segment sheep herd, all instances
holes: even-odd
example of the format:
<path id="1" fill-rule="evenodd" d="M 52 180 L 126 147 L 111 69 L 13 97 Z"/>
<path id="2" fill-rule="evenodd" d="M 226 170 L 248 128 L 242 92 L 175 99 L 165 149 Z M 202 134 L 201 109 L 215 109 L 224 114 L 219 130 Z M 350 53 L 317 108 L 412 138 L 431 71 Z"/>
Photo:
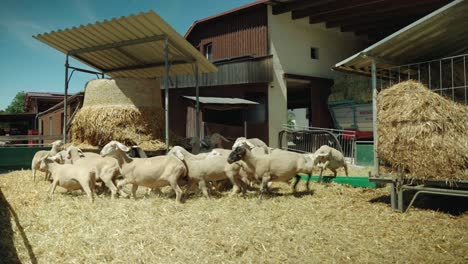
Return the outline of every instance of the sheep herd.
<path id="1" fill-rule="evenodd" d="M 88 152 L 84 152 L 74 146 L 70 146 L 64 149 L 61 141 L 53 141 L 51 151 L 38 151 L 32 161 L 33 180 L 35 181 L 37 169 L 46 173 L 45 179 L 52 181 L 49 191 L 49 196 L 53 194 L 57 185 L 69 190 L 83 190 L 92 202 L 94 198 L 96 183 L 100 182 L 110 191 L 112 199 L 117 196 L 128 197 L 127 193 L 122 190 L 125 185 L 131 184 L 131 195 L 136 199 L 136 192 L 139 186 L 155 189 L 169 185 L 175 192 L 177 202 L 181 202 L 183 194 L 181 185 L 187 185 L 191 188 L 197 184 L 205 197 L 209 198 L 208 183 L 215 184 L 219 182 L 228 181 L 233 185 L 231 194 L 242 193 L 252 189 L 253 184 L 260 184 L 259 201 L 268 189 L 270 183 L 275 181 L 286 182 L 294 178 L 293 193 L 300 179 L 299 172 L 309 175 L 306 187 L 309 191 L 309 181 L 314 167 L 320 167 L 320 176 L 327 167 L 336 174 L 336 169 L 344 167 L 347 176 L 347 166 L 342 153 L 326 145 L 321 147 L 313 154 L 302 154 L 268 147 L 263 141 L 255 138 L 249 139 L 241 137 L 236 140 L 231 150 L 220 148 L 215 148 L 206 153 L 193 154 L 180 146 L 175 146 L 165 155 L 153 157 L 132 158 L 128 154 L 131 149 L 120 142 L 112 141 L 105 145 L 99 154 Z"/>

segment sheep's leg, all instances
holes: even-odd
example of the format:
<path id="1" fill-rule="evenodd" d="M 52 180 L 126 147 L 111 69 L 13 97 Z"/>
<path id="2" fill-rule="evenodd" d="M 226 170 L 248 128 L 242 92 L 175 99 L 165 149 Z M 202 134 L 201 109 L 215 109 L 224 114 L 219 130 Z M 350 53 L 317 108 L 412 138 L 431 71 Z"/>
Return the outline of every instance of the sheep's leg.
<path id="1" fill-rule="evenodd" d="M 331 169 L 334 174 L 335 179 L 337 175 L 337 170 L 335 169 Z"/>
<path id="2" fill-rule="evenodd" d="M 131 191 L 133 198 L 136 199 L 136 192 L 138 188 L 138 185 L 134 183 L 133 183 Z"/>
<path id="3" fill-rule="evenodd" d="M 178 185 L 176 180 L 170 182 L 171 187 L 172 187 L 176 194 L 176 201 L 177 203 L 181 203 L 182 197 L 182 191 L 179 185 Z"/>
<path id="4" fill-rule="evenodd" d="M 233 186 L 230 196 L 232 196 L 238 193 L 240 189 L 239 185 L 236 180 L 235 177 L 234 173 L 230 172 L 228 172 L 227 171 L 226 176 L 232 184 Z"/>
<path id="5" fill-rule="evenodd" d="M 259 198 L 258 202 L 261 202 L 263 197 L 263 193 L 267 191 L 268 191 L 268 184 L 271 178 L 271 176 L 269 175 L 264 175 L 262 178 L 262 183 L 260 191 Z"/>
<path id="6" fill-rule="evenodd" d="M 308 179 L 307 180 L 306 187 L 307 191 L 311 191 L 310 190 L 309 184 L 311 179 L 312 174 L 308 174 Z"/>
<path id="7" fill-rule="evenodd" d="M 119 195 L 125 198 L 128 198 L 128 194 L 123 191 L 119 184 L 116 183 L 116 179 L 114 178 L 112 179 L 112 183 L 115 187 L 116 185 L 117 192 L 118 190 Z"/>
<path id="8" fill-rule="evenodd" d="M 198 182 L 199 188 L 202 192 L 203 194 L 206 198 L 210 198 L 209 194 L 207 190 L 206 181 L 203 179 L 202 179 Z"/>
<path id="9" fill-rule="evenodd" d="M 94 202 L 94 198 L 93 193 L 91 190 L 91 184 L 93 184 L 91 180 L 87 180 L 89 181 L 80 181 L 80 184 L 82 189 L 87 195 L 91 202 Z"/>
<path id="10" fill-rule="evenodd" d="M 105 183 L 103 184 L 108 187 L 111 192 L 111 199 L 114 199 L 118 191 L 117 187 L 116 187 L 112 181 L 112 179 L 106 176 L 102 177 L 101 176 L 101 180 Z"/>
<path id="11" fill-rule="evenodd" d="M 348 176 L 348 167 L 346 163 L 343 165 L 345 172 L 346 176 Z"/>
<path id="12" fill-rule="evenodd" d="M 320 184 L 322 181 L 323 172 L 324 168 L 322 166 L 321 168 L 318 181 Z"/>
<path id="13" fill-rule="evenodd" d="M 52 184 L 50 190 L 49 195 L 49 197 L 50 199 L 53 194 L 55 190 L 58 183 L 58 179 L 55 179 Z"/>
<path id="14" fill-rule="evenodd" d="M 34 169 L 32 169 L 33 181 L 34 182 L 35 182 L 36 174 L 36 170 Z"/>
<path id="15" fill-rule="evenodd" d="M 293 187 L 293 192 L 296 192 L 296 187 L 298 183 L 300 180 L 300 176 L 299 175 L 295 175 L 295 181 Z"/>

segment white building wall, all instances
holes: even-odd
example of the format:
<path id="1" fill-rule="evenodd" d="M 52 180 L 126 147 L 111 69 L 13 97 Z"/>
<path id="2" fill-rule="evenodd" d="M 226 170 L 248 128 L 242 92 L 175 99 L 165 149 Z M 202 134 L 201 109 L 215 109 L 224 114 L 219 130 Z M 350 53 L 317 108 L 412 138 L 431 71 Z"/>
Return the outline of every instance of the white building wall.
<path id="1" fill-rule="evenodd" d="M 363 49 L 367 46 L 364 40 L 358 38 L 352 33 L 344 33 L 339 31 L 339 29 L 327 29 L 323 24 L 309 24 L 308 18 L 292 20 L 290 12 L 279 15 L 272 15 L 272 9 L 270 5 L 268 8 L 268 30 L 270 54 L 273 54 L 273 63 L 274 77 L 273 81 L 270 85 L 268 97 L 269 119 L 269 142 L 272 147 L 277 147 L 278 135 L 282 128 L 282 125 L 287 123 L 287 87 L 286 82 L 283 78 L 284 73 L 318 77 L 334 79 L 334 73 L 331 69 L 336 63 L 354 54 Z M 318 49 L 318 60 L 311 59 L 309 50 L 313 47 Z"/>

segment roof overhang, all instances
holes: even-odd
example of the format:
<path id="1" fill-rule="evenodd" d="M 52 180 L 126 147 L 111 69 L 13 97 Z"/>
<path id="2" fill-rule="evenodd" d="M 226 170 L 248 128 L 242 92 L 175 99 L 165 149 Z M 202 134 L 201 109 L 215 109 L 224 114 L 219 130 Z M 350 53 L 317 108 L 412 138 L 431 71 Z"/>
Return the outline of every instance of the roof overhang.
<path id="1" fill-rule="evenodd" d="M 468 1 L 460 0 L 456 0 L 407 26 L 360 52 L 336 64 L 333 69 L 346 72 L 367 75 L 371 75 L 371 70 L 372 58 L 376 61 L 378 68 L 384 69 L 415 62 L 426 61 L 439 58 L 462 54 L 468 51 Z"/>
<path id="2" fill-rule="evenodd" d="M 238 98 L 216 97 L 198 97 L 199 103 L 202 104 L 203 108 L 218 110 L 229 110 L 246 108 L 252 105 L 258 105 L 259 103 L 252 101 L 244 99 Z M 193 96 L 183 96 L 183 97 L 192 101 L 196 102 L 197 97 Z"/>
<path id="3" fill-rule="evenodd" d="M 198 63 L 198 73 L 216 72 L 216 67 L 211 63 L 157 14 L 152 11 L 113 19 L 63 30 L 54 31 L 34 36 L 38 40 L 82 62 L 95 69 L 112 77 L 125 77 L 154 78 L 164 76 L 165 72 L 165 40 L 169 41 L 169 53 L 170 75 L 176 75 L 193 74 L 193 64 Z"/>

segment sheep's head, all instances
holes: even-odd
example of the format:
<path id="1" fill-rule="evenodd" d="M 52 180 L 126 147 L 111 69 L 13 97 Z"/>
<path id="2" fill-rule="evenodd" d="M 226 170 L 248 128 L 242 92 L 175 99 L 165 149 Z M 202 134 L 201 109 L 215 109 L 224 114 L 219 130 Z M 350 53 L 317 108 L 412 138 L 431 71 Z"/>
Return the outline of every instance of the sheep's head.
<path id="1" fill-rule="evenodd" d="M 237 148 L 238 147 L 248 147 L 250 150 L 254 148 L 255 146 L 244 137 L 238 137 L 232 147 L 233 150 Z"/>
<path id="2" fill-rule="evenodd" d="M 236 147 L 230 154 L 227 160 L 229 164 L 231 164 L 244 158 L 245 155 L 247 150 L 243 147 Z"/>
<path id="3" fill-rule="evenodd" d="M 66 159 L 72 159 L 72 156 L 76 156 L 82 158 L 80 157 L 84 157 L 84 154 L 82 150 L 77 147 L 73 146 L 69 146 L 66 150 Z"/>
<path id="4" fill-rule="evenodd" d="M 61 156 L 59 154 L 55 154 L 57 155 L 51 156 L 47 155 L 40 159 L 40 169 L 43 170 L 47 169 L 48 165 L 49 164 L 54 162 L 59 163 L 61 163 Z"/>
<path id="5" fill-rule="evenodd" d="M 63 146 L 63 142 L 60 140 L 58 140 L 51 143 L 52 148 L 56 150 L 60 150 Z"/>
<path id="6" fill-rule="evenodd" d="M 101 156 L 107 156 L 115 154 L 119 152 L 126 152 L 130 151 L 130 148 L 129 148 L 123 144 L 117 141 L 111 141 L 103 147 L 100 153 Z"/>

